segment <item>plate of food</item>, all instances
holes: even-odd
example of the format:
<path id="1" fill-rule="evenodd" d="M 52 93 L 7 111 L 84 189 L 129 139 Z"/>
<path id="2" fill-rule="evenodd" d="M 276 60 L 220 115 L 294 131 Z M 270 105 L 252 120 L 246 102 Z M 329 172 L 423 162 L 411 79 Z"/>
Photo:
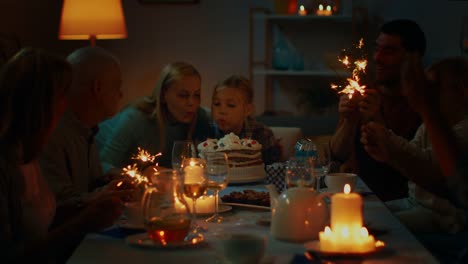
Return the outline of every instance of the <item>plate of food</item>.
<path id="1" fill-rule="evenodd" d="M 269 193 L 265 191 L 244 190 L 242 191 L 236 191 L 232 192 L 228 195 L 221 196 L 222 203 L 226 205 L 237 206 L 249 207 L 255 209 L 263 209 L 270 210 L 270 202 Z"/>

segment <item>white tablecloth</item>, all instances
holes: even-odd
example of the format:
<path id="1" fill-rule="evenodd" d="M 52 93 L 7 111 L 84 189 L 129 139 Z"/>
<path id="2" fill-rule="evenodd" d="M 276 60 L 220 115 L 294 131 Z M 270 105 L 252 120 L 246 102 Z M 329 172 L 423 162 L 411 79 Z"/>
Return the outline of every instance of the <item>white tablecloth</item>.
<path id="1" fill-rule="evenodd" d="M 303 255 L 305 250 L 303 245 L 283 242 L 276 240 L 270 236 L 269 227 L 260 225 L 256 223 L 258 219 L 268 217 L 269 211 L 235 208 L 231 211 L 224 214 L 228 222 L 220 224 L 208 224 L 207 243 L 204 247 L 197 248 L 177 249 L 170 250 L 164 249 L 144 249 L 131 246 L 126 244 L 124 239 L 118 239 L 97 234 L 88 235 L 73 254 L 68 263 L 76 264 L 81 263 L 192 263 L 216 263 L 220 253 L 216 245 L 219 241 L 213 233 L 233 232 L 238 233 L 254 233 L 267 238 L 266 260 L 270 263 L 290 263 L 296 255 Z M 365 224 L 371 232 L 375 230 L 382 235 L 376 234 L 378 239 L 384 241 L 387 246 L 384 254 L 377 254 L 358 260 L 362 263 L 438 263 L 433 257 L 415 238 L 388 210 L 380 200 L 371 195 L 364 198 L 364 214 Z M 239 186 L 229 187 L 222 193 L 228 193 L 234 190 L 250 189 L 265 190 L 261 184 L 254 186 Z"/>

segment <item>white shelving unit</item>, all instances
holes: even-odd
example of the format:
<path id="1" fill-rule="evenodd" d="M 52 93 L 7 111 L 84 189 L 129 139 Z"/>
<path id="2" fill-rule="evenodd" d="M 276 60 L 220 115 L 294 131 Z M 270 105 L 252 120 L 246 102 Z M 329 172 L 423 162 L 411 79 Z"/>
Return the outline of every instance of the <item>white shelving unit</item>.
<path id="1" fill-rule="evenodd" d="M 250 78 L 255 85 L 259 79 L 263 79 L 264 92 L 264 111 L 274 111 L 275 106 L 274 101 L 275 92 L 278 92 L 278 85 L 277 80 L 281 79 L 283 83 L 289 80 L 296 84 L 301 83 L 305 85 L 311 84 L 309 89 L 326 89 L 325 84 L 327 80 L 334 81 L 339 79 L 348 77 L 350 73 L 340 69 L 330 69 L 325 61 L 324 54 L 334 54 L 338 55 L 341 49 L 350 46 L 352 42 L 353 24 L 352 16 L 343 15 L 323 16 L 309 15 L 305 16 L 291 15 L 282 15 L 270 14 L 270 11 L 262 8 L 252 8 L 250 12 Z M 303 55 L 305 69 L 300 71 L 292 70 L 278 70 L 273 68 L 273 55 L 274 39 L 278 37 L 276 34 L 283 34 L 289 43 L 292 43 L 293 47 Z M 264 24 L 264 40 L 263 51 L 256 50 L 254 38 L 259 37 L 252 32 L 258 28 L 258 24 Z M 264 53 L 263 59 L 257 59 L 259 53 Z"/>

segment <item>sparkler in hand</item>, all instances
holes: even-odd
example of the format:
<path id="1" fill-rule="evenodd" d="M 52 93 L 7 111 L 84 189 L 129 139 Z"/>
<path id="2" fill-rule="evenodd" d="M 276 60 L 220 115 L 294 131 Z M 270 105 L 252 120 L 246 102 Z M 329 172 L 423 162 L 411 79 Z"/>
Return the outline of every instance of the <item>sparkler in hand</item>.
<path id="1" fill-rule="evenodd" d="M 364 94 L 366 86 L 359 83 L 361 79 L 360 75 L 365 74 L 367 65 L 367 59 L 363 56 L 353 61 L 347 54 L 342 58 L 337 59 L 348 69 L 352 69 L 352 74 L 351 78 L 347 78 L 347 83 L 343 89 L 341 85 L 331 84 L 331 88 L 335 90 L 342 89 L 337 93 L 347 94 L 350 100 L 356 92 L 362 95 Z M 364 43 L 362 37 L 359 42 L 355 47 L 357 50 L 362 50 Z"/>
<path id="2" fill-rule="evenodd" d="M 138 161 L 132 165 L 128 165 L 128 166 L 123 168 L 122 175 L 132 178 L 132 182 L 137 185 L 144 184 L 142 185 L 146 185 L 150 182 L 147 177 L 143 175 L 143 171 L 150 166 L 154 166 L 153 169 L 157 171 L 156 167 L 159 165 L 155 161 L 156 157 L 162 156 L 162 152 L 155 155 L 152 155 L 147 151 L 139 147 L 138 148 L 138 153 L 130 158 L 134 160 Z"/>

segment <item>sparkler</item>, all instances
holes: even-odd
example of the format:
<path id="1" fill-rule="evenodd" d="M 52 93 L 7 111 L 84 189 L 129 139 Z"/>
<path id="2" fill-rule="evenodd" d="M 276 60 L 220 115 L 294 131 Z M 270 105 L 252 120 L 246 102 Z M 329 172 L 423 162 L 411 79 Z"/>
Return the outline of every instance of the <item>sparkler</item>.
<path id="1" fill-rule="evenodd" d="M 138 148 L 138 153 L 130 158 L 133 160 L 137 160 L 138 162 L 123 168 L 122 176 L 124 175 L 132 178 L 132 182 L 138 185 L 142 184 L 147 185 L 149 181 L 147 177 L 142 174 L 148 166 L 155 165 L 153 170 L 157 171 L 156 167 L 159 165 L 155 161 L 156 157 L 162 156 L 162 152 L 155 155 L 152 155 L 147 151 L 139 147 Z M 142 164 L 139 168 L 138 163 Z"/>
<path id="2" fill-rule="evenodd" d="M 139 147 L 138 148 L 138 154 L 134 155 L 131 159 L 138 160 L 142 161 L 143 163 L 150 162 L 150 163 L 154 162 L 155 158 L 162 155 L 162 153 L 159 153 L 155 155 L 152 155 L 147 151 Z"/>
<path id="3" fill-rule="evenodd" d="M 338 59 L 345 67 L 352 70 L 352 74 L 351 78 L 347 78 L 347 83 L 345 87 L 338 92 L 339 93 L 347 94 L 350 100 L 356 92 L 362 95 L 364 94 L 366 86 L 359 83 L 360 81 L 360 75 L 366 73 L 367 64 L 367 60 L 364 58 L 357 59 L 353 61 L 349 56 L 346 55 L 342 58 Z M 364 47 L 364 43 L 362 37 L 359 42 L 355 47 L 360 50 Z M 331 89 L 337 90 L 342 87 L 341 85 L 331 84 Z"/>

